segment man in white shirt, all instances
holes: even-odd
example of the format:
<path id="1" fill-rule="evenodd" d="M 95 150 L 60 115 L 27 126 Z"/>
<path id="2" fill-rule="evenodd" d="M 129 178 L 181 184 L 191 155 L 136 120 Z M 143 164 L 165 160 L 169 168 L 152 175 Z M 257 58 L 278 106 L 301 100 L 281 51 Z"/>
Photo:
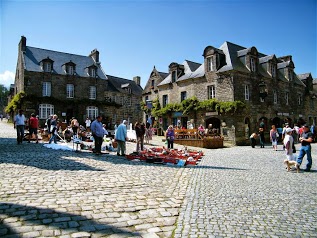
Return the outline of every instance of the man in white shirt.
<path id="1" fill-rule="evenodd" d="M 18 114 L 14 117 L 14 127 L 17 131 L 17 144 L 22 144 L 22 143 L 24 136 L 25 122 L 26 120 L 22 109 L 20 109 Z"/>

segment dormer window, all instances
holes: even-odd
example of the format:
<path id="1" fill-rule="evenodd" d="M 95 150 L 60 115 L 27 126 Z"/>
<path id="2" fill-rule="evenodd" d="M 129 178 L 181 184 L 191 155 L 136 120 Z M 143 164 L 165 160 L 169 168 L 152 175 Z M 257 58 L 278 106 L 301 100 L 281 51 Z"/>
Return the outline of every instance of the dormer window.
<path id="1" fill-rule="evenodd" d="M 40 65 L 43 71 L 45 72 L 49 72 L 49 73 L 53 71 L 53 62 L 55 62 L 48 57 L 44 59 L 40 62 Z"/>
<path id="2" fill-rule="evenodd" d="M 272 63 L 270 65 L 270 73 L 273 78 L 277 77 L 276 76 L 276 65 Z"/>
<path id="3" fill-rule="evenodd" d="M 155 81 L 153 79 L 151 82 L 151 87 L 154 88 Z"/>
<path id="4" fill-rule="evenodd" d="M 96 69 L 94 67 L 90 67 L 88 71 L 89 76 L 95 78 L 96 76 Z"/>
<path id="5" fill-rule="evenodd" d="M 74 66 L 70 65 L 67 65 L 66 68 L 66 73 L 70 75 L 73 75 L 74 73 Z"/>
<path id="6" fill-rule="evenodd" d="M 255 72 L 256 70 L 256 66 L 255 59 L 251 57 L 250 60 L 250 66 L 251 72 Z"/>
<path id="7" fill-rule="evenodd" d="M 43 64 L 43 68 L 44 72 L 51 72 L 52 70 L 52 66 L 51 62 L 44 62 Z"/>
<path id="8" fill-rule="evenodd" d="M 290 68 L 288 71 L 288 77 L 289 81 L 292 81 L 293 79 L 293 72 Z"/>
<path id="9" fill-rule="evenodd" d="M 177 71 L 176 70 L 172 72 L 172 83 L 176 82 L 177 78 Z"/>
<path id="10" fill-rule="evenodd" d="M 209 72 L 213 70 L 213 68 L 212 57 L 208 57 L 207 60 L 207 72 Z"/>

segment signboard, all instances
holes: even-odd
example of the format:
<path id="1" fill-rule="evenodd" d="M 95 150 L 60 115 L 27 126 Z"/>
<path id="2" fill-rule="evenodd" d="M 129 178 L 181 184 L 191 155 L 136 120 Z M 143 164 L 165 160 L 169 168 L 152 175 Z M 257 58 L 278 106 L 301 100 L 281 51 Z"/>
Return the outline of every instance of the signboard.
<path id="1" fill-rule="evenodd" d="M 173 117 L 181 117 L 182 116 L 182 112 L 174 112 L 173 115 Z"/>
<path id="2" fill-rule="evenodd" d="M 213 116 L 218 115 L 218 112 L 206 112 L 206 116 Z"/>

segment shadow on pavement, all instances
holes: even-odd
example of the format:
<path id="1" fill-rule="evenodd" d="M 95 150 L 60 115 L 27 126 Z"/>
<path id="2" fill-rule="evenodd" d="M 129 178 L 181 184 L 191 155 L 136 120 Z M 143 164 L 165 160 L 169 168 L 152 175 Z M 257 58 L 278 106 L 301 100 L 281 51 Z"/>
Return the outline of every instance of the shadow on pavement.
<path id="1" fill-rule="evenodd" d="M 63 212 L 58 212 L 52 209 L 33 207 L 10 203 L 0 203 L 0 214 L 4 215 L 4 219 L 0 219 L 0 223 L 1 237 L 21 237 L 17 231 L 5 220 L 15 217 L 20 222 L 26 226 L 37 225 L 45 226 L 45 230 L 59 229 L 65 231 L 69 231 L 70 233 L 85 232 L 92 234 L 98 234 L 105 235 L 118 234 L 127 236 L 132 237 L 140 237 L 140 233 L 136 232 L 130 232 L 125 229 L 121 229 L 113 225 L 106 224 L 102 222 L 98 222 L 88 218 L 84 216 Z"/>
<path id="2" fill-rule="evenodd" d="M 76 170 L 99 171 L 104 171 L 82 163 L 66 158 L 71 157 L 74 152 L 70 151 L 56 150 L 45 148 L 42 143 L 37 144 L 33 143 L 28 144 L 26 141 L 19 145 L 16 144 L 16 139 L 11 138 L 7 139 L 0 138 L 0 164 L 3 163 L 14 164 L 35 167 L 40 169 L 51 170 Z"/>

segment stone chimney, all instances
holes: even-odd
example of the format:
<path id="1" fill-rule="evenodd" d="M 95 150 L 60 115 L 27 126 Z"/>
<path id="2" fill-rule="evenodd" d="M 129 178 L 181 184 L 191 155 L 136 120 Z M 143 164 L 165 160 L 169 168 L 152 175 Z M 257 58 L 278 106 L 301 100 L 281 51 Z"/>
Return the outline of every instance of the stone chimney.
<path id="1" fill-rule="evenodd" d="M 99 51 L 97 49 L 93 49 L 95 50 L 92 50 L 89 56 L 90 57 L 92 57 L 96 63 L 99 63 Z"/>
<path id="2" fill-rule="evenodd" d="M 19 43 L 19 51 L 25 52 L 26 50 L 26 37 L 22 36 L 21 35 L 21 39 Z"/>
<path id="3" fill-rule="evenodd" d="M 141 77 L 139 76 L 135 76 L 134 78 L 133 76 L 133 81 L 138 85 L 140 85 L 141 79 Z"/>

